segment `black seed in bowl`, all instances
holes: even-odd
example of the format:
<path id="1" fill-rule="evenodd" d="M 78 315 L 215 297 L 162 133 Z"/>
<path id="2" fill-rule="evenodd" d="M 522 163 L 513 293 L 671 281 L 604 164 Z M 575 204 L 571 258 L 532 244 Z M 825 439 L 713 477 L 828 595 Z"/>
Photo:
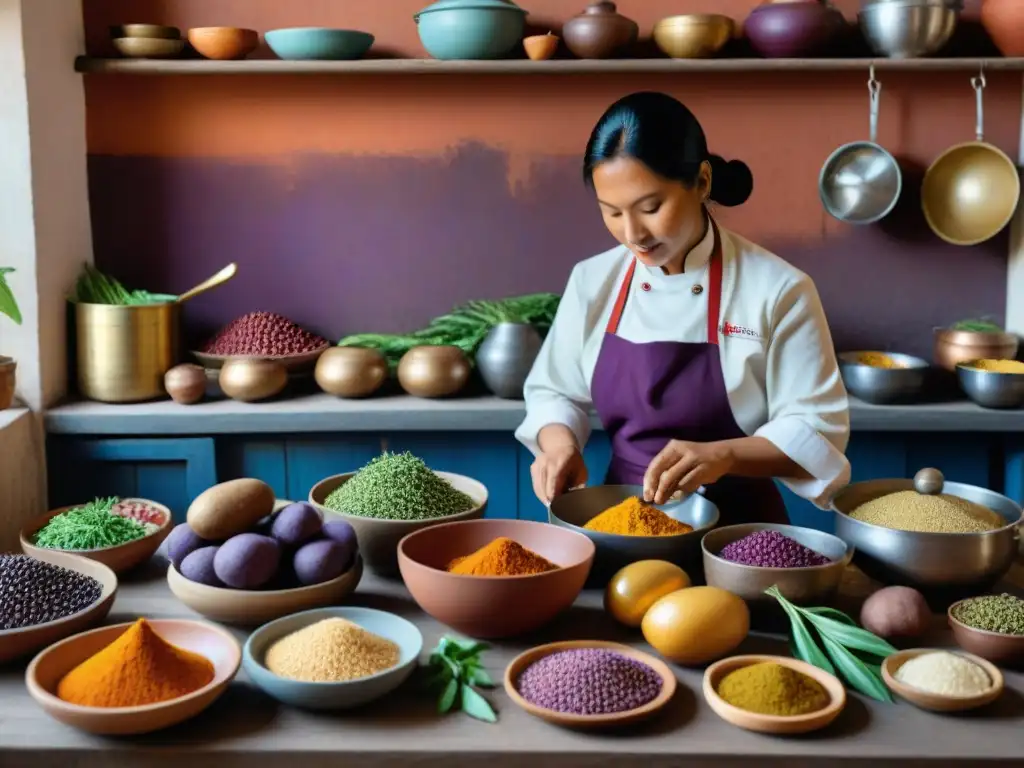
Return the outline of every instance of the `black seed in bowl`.
<path id="1" fill-rule="evenodd" d="M 0 559 L 0 631 L 25 628 L 68 617 L 89 607 L 99 599 L 102 593 L 102 585 L 94 578 L 63 567 L 41 561 L 26 555 L 1 554 Z"/>

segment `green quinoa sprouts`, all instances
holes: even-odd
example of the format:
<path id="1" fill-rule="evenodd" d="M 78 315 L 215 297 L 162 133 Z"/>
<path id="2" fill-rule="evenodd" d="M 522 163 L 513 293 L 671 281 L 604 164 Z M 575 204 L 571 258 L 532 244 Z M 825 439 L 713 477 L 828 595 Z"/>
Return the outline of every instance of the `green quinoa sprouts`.
<path id="1" fill-rule="evenodd" d="M 121 545 L 144 537 L 153 529 L 137 521 L 113 514 L 112 510 L 119 501 L 118 497 L 100 498 L 55 516 L 35 534 L 34 543 L 41 548 L 60 550 L 89 550 Z"/>
<path id="2" fill-rule="evenodd" d="M 371 461 L 350 479 L 326 497 L 324 504 L 330 509 L 347 514 L 378 519 L 405 520 L 435 519 L 468 511 L 477 505 L 473 499 L 430 470 L 422 460 L 408 452 L 400 453 L 385 452 Z"/>

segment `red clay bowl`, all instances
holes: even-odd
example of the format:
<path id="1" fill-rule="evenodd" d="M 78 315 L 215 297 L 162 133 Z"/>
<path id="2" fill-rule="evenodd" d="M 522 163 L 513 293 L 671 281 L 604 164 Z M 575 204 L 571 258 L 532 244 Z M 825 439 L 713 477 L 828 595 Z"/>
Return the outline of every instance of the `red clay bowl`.
<path id="1" fill-rule="evenodd" d="M 420 607 L 435 619 L 468 636 L 484 639 L 512 637 L 533 631 L 548 623 L 572 605 L 585 584 L 595 553 L 594 543 L 582 534 L 545 523 L 518 520 L 482 519 L 433 525 L 405 536 L 398 544 L 399 568 L 406 587 Z M 508 537 L 559 566 L 557 570 L 535 575 L 499 577 L 483 577 L 451 574 L 444 569 L 453 559 L 470 554 L 499 537 Z"/>

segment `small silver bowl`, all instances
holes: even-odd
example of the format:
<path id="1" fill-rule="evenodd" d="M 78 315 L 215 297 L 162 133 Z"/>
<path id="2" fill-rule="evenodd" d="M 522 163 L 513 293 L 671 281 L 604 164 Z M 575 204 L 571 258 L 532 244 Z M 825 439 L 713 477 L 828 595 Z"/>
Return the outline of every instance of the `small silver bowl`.
<path id="1" fill-rule="evenodd" d="M 707 585 L 717 587 L 733 593 L 752 603 L 774 601 L 763 592 L 774 584 L 790 602 L 806 605 L 826 605 L 837 592 L 845 569 L 853 557 L 853 548 L 836 536 L 812 529 L 780 524 L 753 523 L 727 526 L 706 533 L 701 542 L 704 572 Z M 724 559 L 718 555 L 725 546 L 758 531 L 776 531 L 832 560 L 826 565 L 797 568 L 774 568 L 745 565 Z"/>
<path id="2" fill-rule="evenodd" d="M 718 523 L 719 511 L 716 505 L 699 494 L 692 494 L 664 505 L 654 505 L 672 518 L 691 526 L 695 530 L 683 534 L 663 536 L 634 536 L 611 534 L 589 530 L 582 527 L 599 514 L 633 496 L 642 497 L 644 489 L 639 485 L 600 485 L 570 491 L 556 498 L 549 507 L 548 517 L 549 523 L 582 533 L 594 542 L 596 549 L 593 572 L 604 577 L 633 562 L 651 559 L 664 560 L 680 565 L 694 580 L 701 566 L 700 545 L 701 537 Z"/>
<path id="3" fill-rule="evenodd" d="M 972 368 L 972 362 L 957 364 L 957 374 L 961 387 L 970 400 L 982 407 L 996 409 L 1012 409 L 1024 406 L 1024 374 L 1014 373 L 1003 373 Z"/>
<path id="4" fill-rule="evenodd" d="M 891 58 L 912 58 L 929 56 L 939 51 L 951 38 L 959 20 L 959 6 L 929 3 L 918 0 L 905 0 L 876 3 L 862 7 L 858 15 L 858 21 L 864 38 L 875 53 Z"/>
<path id="5" fill-rule="evenodd" d="M 912 401 L 921 399 L 927 383 L 930 364 L 924 359 L 900 353 L 870 353 L 861 351 L 841 353 L 838 357 L 841 376 L 848 391 L 856 397 L 866 402 L 876 404 L 886 404 Z M 885 354 L 901 367 L 886 368 L 869 365 L 859 361 L 864 354 Z"/>

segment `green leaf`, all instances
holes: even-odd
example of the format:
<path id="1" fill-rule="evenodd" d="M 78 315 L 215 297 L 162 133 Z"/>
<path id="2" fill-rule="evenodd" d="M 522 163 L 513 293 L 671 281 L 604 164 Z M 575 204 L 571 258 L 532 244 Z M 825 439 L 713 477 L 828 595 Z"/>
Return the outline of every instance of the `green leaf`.
<path id="1" fill-rule="evenodd" d="M 879 675 L 857 658 L 845 648 L 827 635 L 822 635 L 822 640 L 826 651 L 838 670 L 839 676 L 850 686 L 859 692 L 873 699 L 884 702 L 892 702 L 892 695 L 881 679 Z"/>
<path id="2" fill-rule="evenodd" d="M 0 314 L 7 315 L 16 325 L 21 325 L 23 320 L 17 301 L 6 279 L 6 275 L 15 271 L 12 267 L 4 267 L 0 269 Z"/>
<path id="3" fill-rule="evenodd" d="M 424 675 L 423 686 L 426 689 L 431 689 L 443 684 L 447 684 L 448 681 L 453 679 L 451 669 L 447 665 L 439 667 L 429 667 L 428 674 Z"/>
<path id="4" fill-rule="evenodd" d="M 485 643 L 475 642 L 470 644 L 462 644 L 457 647 L 457 656 L 459 659 L 466 660 L 479 657 L 481 653 L 490 647 Z"/>
<path id="5" fill-rule="evenodd" d="M 765 593 L 775 598 L 790 619 L 791 628 L 790 639 L 791 648 L 794 656 L 831 674 L 835 674 L 835 671 L 827 656 L 822 652 L 797 609 L 773 586 L 766 590 Z"/>
<path id="6" fill-rule="evenodd" d="M 809 607 L 800 609 L 807 613 L 828 617 L 845 624 L 853 626 L 857 625 L 853 619 L 841 611 L 828 607 Z"/>
<path id="7" fill-rule="evenodd" d="M 882 659 L 898 651 L 895 647 L 870 632 L 855 625 L 849 625 L 818 614 L 806 613 L 807 618 L 823 637 L 827 637 L 846 648 L 859 650 Z"/>
<path id="8" fill-rule="evenodd" d="M 489 674 L 482 668 L 471 669 L 468 675 L 468 682 L 472 685 L 488 688 L 494 687 L 494 683 Z"/>
<path id="9" fill-rule="evenodd" d="M 451 678 L 448 682 L 438 702 L 438 713 L 445 714 L 451 710 L 455 702 L 461 686 L 457 680 Z"/>
<path id="10" fill-rule="evenodd" d="M 461 687 L 461 708 L 468 715 L 476 719 L 489 723 L 493 723 L 497 722 L 497 717 L 492 707 L 487 700 L 469 685 L 463 684 Z"/>

